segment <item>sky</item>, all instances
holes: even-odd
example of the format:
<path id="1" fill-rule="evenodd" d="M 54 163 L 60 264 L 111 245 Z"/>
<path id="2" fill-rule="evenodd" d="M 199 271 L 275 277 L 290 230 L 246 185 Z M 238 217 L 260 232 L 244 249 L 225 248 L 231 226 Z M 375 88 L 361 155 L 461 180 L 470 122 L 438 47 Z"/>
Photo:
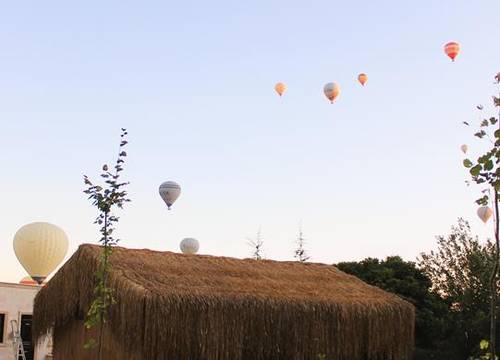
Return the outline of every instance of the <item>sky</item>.
<path id="1" fill-rule="evenodd" d="M 311 260 L 326 263 L 396 255 L 414 261 L 419 254 L 435 248 L 435 235 L 446 234 L 459 216 L 470 220 L 474 232 L 484 239 L 493 231 L 477 219 L 475 201 L 481 189 L 464 185 L 468 175 L 461 164 L 460 144 L 468 143 L 472 154 L 480 153 L 481 145 L 461 123 L 480 121 L 475 105 L 484 103 L 486 115 L 494 115 L 489 99 L 497 91 L 492 78 L 500 69 L 499 1 L 425 0 L 411 4 L 400 1 L 188 1 L 24 1 L 4 2 L 0 12 L 0 241 L 0 281 L 16 282 L 26 274 L 13 253 L 12 238 L 19 227 L 33 221 L 48 221 L 63 228 L 71 241 L 67 259 L 81 243 L 96 243 L 100 235 L 92 220 L 97 214 L 83 193 L 83 174 L 96 178 L 103 164 L 115 161 L 121 126 L 129 130 L 128 156 L 124 172 L 132 201 L 122 212 L 117 231 L 123 247 L 178 251 L 181 238 L 194 237 L 201 242 L 200 253 L 247 258 L 252 250 L 246 243 L 261 228 L 266 259 L 293 260 L 294 242 L 301 222 Z M 158 194 L 158 186 L 167 179 L 179 182 L 183 194 L 169 212 Z M 321 93 L 325 82 L 339 83 L 342 93 L 332 106 Z M 443 53 L 444 43 L 458 40 L 463 48 L 454 64 Z M 285 82 L 289 88 L 281 99 L 273 91 L 277 81 Z M 364 88 L 355 79 L 361 71 L 370 77 Z"/>

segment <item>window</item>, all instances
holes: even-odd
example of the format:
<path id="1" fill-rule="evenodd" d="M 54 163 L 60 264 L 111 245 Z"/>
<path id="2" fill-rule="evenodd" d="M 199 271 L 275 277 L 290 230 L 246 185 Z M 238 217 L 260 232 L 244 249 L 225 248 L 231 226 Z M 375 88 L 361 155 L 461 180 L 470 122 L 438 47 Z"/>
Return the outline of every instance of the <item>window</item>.
<path id="1" fill-rule="evenodd" d="M 0 313 L 0 344 L 1 344 L 5 343 L 6 327 L 6 320 L 7 322 L 6 314 L 2 313 Z"/>

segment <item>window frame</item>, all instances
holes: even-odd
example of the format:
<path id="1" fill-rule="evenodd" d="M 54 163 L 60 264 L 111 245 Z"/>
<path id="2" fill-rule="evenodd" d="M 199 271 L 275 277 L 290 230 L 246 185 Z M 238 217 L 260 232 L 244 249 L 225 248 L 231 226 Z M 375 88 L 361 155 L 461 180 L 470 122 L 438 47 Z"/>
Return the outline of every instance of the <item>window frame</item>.
<path id="1" fill-rule="evenodd" d="M 3 338 L 0 338 L 0 347 L 4 347 L 7 346 L 8 328 L 8 313 L 9 312 L 0 310 L 0 315 L 3 315 L 4 317 L 3 332 Z"/>

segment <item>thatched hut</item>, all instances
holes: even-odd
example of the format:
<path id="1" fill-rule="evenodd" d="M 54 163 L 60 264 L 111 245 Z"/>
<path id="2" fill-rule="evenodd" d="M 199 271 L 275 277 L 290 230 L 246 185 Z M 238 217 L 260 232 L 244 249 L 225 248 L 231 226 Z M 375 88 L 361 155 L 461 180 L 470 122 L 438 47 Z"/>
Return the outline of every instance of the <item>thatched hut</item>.
<path id="1" fill-rule="evenodd" d="M 292 359 L 396 360 L 412 359 L 414 327 L 414 309 L 411 304 L 342 272 L 333 266 L 323 264 L 244 259 L 117 248 L 112 253 L 110 281 L 116 302 L 110 309 L 109 319 L 104 329 L 103 351 L 105 360 L 122 359 Z M 34 333 L 35 339 L 53 330 L 55 359 L 95 359 L 95 352 L 84 349 L 84 344 L 91 334 L 84 329 L 83 321 L 92 299 L 94 286 L 94 273 L 98 265 L 101 248 L 93 245 L 83 245 L 36 296 L 34 310 Z"/>

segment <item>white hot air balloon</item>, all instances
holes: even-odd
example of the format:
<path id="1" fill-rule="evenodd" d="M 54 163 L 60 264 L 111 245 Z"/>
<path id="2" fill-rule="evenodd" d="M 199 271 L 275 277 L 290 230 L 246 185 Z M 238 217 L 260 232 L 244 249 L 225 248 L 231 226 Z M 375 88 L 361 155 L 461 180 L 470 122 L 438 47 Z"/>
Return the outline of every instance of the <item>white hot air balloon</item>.
<path id="1" fill-rule="evenodd" d="M 324 87 L 324 92 L 325 96 L 329 99 L 331 103 L 333 103 L 340 93 L 340 88 L 338 84 L 331 82 L 332 83 L 327 83 Z"/>
<path id="2" fill-rule="evenodd" d="M 492 209 L 487 206 L 483 206 L 479 208 L 478 207 L 477 214 L 481 220 L 485 223 L 487 223 L 487 222 L 493 214 L 493 213 Z"/>
<path id="3" fill-rule="evenodd" d="M 198 252 L 199 248 L 199 243 L 196 239 L 192 238 L 185 238 L 181 241 L 180 245 L 180 248 L 183 254 L 195 254 Z"/>
<path id="4" fill-rule="evenodd" d="M 465 154 L 466 154 L 468 150 L 468 146 L 466 144 L 462 144 L 464 145 L 460 145 L 462 146 L 460 147 L 462 152 Z"/>
<path id="5" fill-rule="evenodd" d="M 162 183 L 159 188 L 159 193 L 162 198 L 168 207 L 170 211 L 171 207 L 180 195 L 181 191 L 181 189 L 180 185 L 173 181 L 167 181 L 163 183 Z"/>
<path id="6" fill-rule="evenodd" d="M 35 280 L 38 284 L 42 284 L 44 280 L 63 260 L 68 250 L 68 237 L 62 229 L 52 224 L 44 222 L 36 222 L 25 225 L 18 230 L 14 236 L 13 245 L 15 253 L 20 263 L 26 270 L 33 280 Z"/>

